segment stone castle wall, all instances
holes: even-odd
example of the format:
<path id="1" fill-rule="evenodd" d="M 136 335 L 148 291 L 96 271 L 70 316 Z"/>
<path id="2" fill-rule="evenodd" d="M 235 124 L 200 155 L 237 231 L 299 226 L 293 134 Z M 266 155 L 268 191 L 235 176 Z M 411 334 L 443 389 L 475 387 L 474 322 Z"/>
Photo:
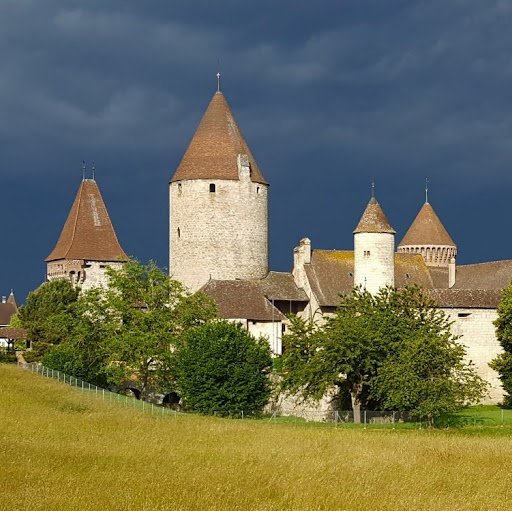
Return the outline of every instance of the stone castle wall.
<path id="1" fill-rule="evenodd" d="M 394 287 L 394 235 L 390 233 L 366 233 L 362 232 L 354 235 L 354 286 L 361 286 L 367 289 L 371 294 L 376 294 L 380 288 L 390 285 Z"/>
<path id="2" fill-rule="evenodd" d="M 228 280 L 241 279 L 260 279 L 268 274 L 268 186 L 253 182 L 248 177 L 238 180 L 186 180 L 170 183 L 170 274 L 192 291 L 196 291 L 210 279 Z M 213 184 L 214 191 L 210 191 Z"/>
<path id="3" fill-rule="evenodd" d="M 466 359 L 473 362 L 479 375 L 490 384 L 489 395 L 483 402 L 487 404 L 496 404 L 502 402 L 504 394 L 498 373 L 490 368 L 488 363 L 501 353 L 502 349 L 497 340 L 493 323 L 497 316 L 496 309 L 443 309 L 453 323 L 452 328 L 452 334 L 462 336 L 458 341 L 467 348 Z"/>
<path id="4" fill-rule="evenodd" d="M 47 280 L 53 280 L 59 278 L 65 278 L 70 280 L 72 284 L 78 286 L 85 291 L 95 287 L 106 287 L 108 283 L 108 278 L 106 274 L 107 267 L 111 267 L 115 269 L 121 269 L 124 263 L 122 262 L 106 262 L 75 260 L 58 260 L 47 263 Z"/>

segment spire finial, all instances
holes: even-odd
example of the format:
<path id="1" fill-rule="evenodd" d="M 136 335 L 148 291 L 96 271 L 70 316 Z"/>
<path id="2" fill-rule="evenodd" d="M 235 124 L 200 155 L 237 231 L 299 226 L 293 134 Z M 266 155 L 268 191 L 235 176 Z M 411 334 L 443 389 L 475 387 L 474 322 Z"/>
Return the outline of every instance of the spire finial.
<path id="1" fill-rule="evenodd" d="M 220 92 L 221 90 L 220 81 L 221 73 L 219 72 L 218 71 L 216 75 L 217 77 L 217 92 Z"/>
<path id="2" fill-rule="evenodd" d="M 428 178 L 425 178 L 425 203 L 428 204 Z"/>
<path id="3" fill-rule="evenodd" d="M 84 159 L 82 162 L 83 181 L 85 181 L 86 168 L 86 164 Z"/>
<path id="4" fill-rule="evenodd" d="M 371 197 L 374 198 L 375 198 L 375 184 L 374 179 L 372 176 L 371 187 Z"/>
<path id="5" fill-rule="evenodd" d="M 95 179 L 95 163 L 93 160 L 92 165 L 92 178 L 94 182 Z"/>

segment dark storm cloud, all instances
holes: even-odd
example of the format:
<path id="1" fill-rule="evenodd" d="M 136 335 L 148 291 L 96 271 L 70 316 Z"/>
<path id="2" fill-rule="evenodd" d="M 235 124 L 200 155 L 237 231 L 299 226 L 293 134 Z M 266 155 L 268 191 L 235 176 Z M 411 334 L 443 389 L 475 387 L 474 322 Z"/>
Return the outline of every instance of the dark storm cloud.
<path id="1" fill-rule="evenodd" d="M 510 118 L 512 74 L 512 4 L 507 1 L 448 0 L 416 1 L 353 0 L 312 2 L 280 1 L 239 2 L 234 0 L 181 2 L 118 0 L 105 1 L 5 0 L 0 3 L 0 169 L 4 189 L 8 189 L 5 207 L 15 212 L 5 243 L 19 247 L 23 255 L 3 254 L 0 266 L 0 285 L 27 290 L 41 282 L 42 261 L 55 242 L 79 182 L 81 159 L 97 159 L 99 182 L 124 249 L 144 260 L 155 258 L 164 266 L 167 258 L 167 184 L 216 86 L 215 75 L 220 65 L 223 89 L 271 187 L 271 249 L 274 269 L 288 269 L 293 245 L 303 236 L 311 236 L 315 246 L 350 248 L 352 229 L 366 202 L 371 175 L 376 177 L 380 201 L 401 235 L 421 204 L 422 179 L 431 177 L 436 208 L 455 239 L 475 258 L 494 258 L 512 254 L 512 247 L 502 243 L 496 254 L 484 253 L 480 243 L 466 227 L 469 214 L 463 205 L 484 195 L 493 198 L 471 225 L 489 224 L 499 215 L 496 182 L 503 190 L 512 183 L 508 169 L 512 159 Z"/>

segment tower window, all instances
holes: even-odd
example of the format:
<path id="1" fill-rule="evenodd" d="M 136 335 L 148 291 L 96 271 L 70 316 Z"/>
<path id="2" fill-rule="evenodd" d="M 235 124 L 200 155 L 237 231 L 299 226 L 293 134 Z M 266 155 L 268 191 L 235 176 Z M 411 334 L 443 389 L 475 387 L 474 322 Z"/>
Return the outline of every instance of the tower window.
<path id="1" fill-rule="evenodd" d="M 364 253 L 364 257 L 368 257 L 370 256 L 370 252 L 369 250 L 365 250 Z"/>
<path id="2" fill-rule="evenodd" d="M 215 193 L 216 191 L 216 185 L 213 183 L 212 182 L 209 186 L 209 192 L 211 193 Z"/>
<path id="3" fill-rule="evenodd" d="M 181 234 L 180 228 L 178 228 L 177 231 L 177 237 L 180 238 Z"/>
<path id="4" fill-rule="evenodd" d="M 178 185 L 178 195 L 181 196 L 182 194 L 182 185 L 180 182 Z"/>
<path id="5" fill-rule="evenodd" d="M 258 195 L 260 192 L 260 187 L 258 186 L 256 190 Z"/>
<path id="6" fill-rule="evenodd" d="M 348 272 L 348 275 L 351 279 L 353 276 L 353 272 Z"/>
<path id="7" fill-rule="evenodd" d="M 405 273 L 405 279 L 410 279 L 411 275 L 409 273 Z"/>

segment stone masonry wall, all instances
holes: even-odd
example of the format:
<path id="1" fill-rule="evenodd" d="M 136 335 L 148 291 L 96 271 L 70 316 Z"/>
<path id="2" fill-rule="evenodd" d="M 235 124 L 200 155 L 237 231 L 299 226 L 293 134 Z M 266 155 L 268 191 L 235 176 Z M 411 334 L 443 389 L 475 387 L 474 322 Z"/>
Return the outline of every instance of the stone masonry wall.
<path id="1" fill-rule="evenodd" d="M 471 361 L 475 364 L 478 374 L 490 384 L 489 395 L 484 401 L 487 404 L 496 404 L 502 401 L 504 393 L 497 373 L 488 366 L 488 363 L 503 351 L 496 338 L 493 322 L 497 317 L 496 309 L 443 309 L 453 323 L 452 328 L 452 332 L 456 335 L 463 335 L 458 341 L 467 348 L 466 359 Z"/>
<path id="2" fill-rule="evenodd" d="M 354 235 L 354 286 L 361 286 L 373 294 L 377 293 L 380 288 L 389 285 L 394 286 L 394 235 L 390 233 L 358 233 Z"/>
<path id="3" fill-rule="evenodd" d="M 239 180 L 187 180 L 170 183 L 170 274 L 192 291 L 196 291 L 210 279 L 230 280 L 239 279 L 260 279 L 268 274 L 268 186 L 253 182 L 248 178 Z M 215 185 L 215 192 L 210 192 L 210 185 Z"/>
<path id="4" fill-rule="evenodd" d="M 108 283 L 106 272 L 107 267 L 111 267 L 115 269 L 119 269 L 123 267 L 124 262 L 104 262 L 76 260 L 59 260 L 57 261 L 52 261 L 47 264 L 47 280 L 53 280 L 59 278 L 65 278 L 70 280 L 72 284 L 78 286 L 84 291 L 96 287 L 105 287 Z"/>

